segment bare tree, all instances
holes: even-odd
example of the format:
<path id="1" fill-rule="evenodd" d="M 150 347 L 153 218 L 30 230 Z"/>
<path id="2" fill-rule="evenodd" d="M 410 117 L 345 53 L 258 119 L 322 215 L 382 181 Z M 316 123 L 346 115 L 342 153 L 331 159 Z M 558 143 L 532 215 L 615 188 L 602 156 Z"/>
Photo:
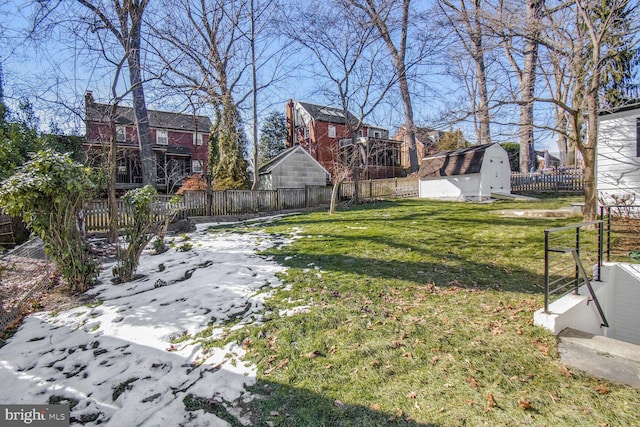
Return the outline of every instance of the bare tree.
<path id="1" fill-rule="evenodd" d="M 293 11 L 299 15 L 288 17 L 288 21 L 300 23 L 287 28 L 287 35 L 293 40 L 312 54 L 317 62 L 318 69 L 316 73 L 318 80 L 326 82 L 325 91 L 327 98 L 334 99 L 339 103 L 347 132 L 344 139 L 352 139 L 343 150 L 338 146 L 332 148 L 333 167 L 335 171 L 331 171 L 334 186 L 330 210 L 330 214 L 334 213 L 338 187 L 349 176 L 358 177 L 357 169 L 367 162 L 369 146 L 360 144 L 357 140 L 357 131 L 362 128 L 364 121 L 383 100 L 396 81 L 393 73 L 385 72 L 382 50 L 373 34 L 375 28 L 368 24 L 362 13 L 354 13 L 339 3 L 330 2 L 306 7 Z M 300 16 L 311 16 L 314 18 L 306 22 Z M 342 18 L 336 20 L 336 15 Z"/>
<path id="2" fill-rule="evenodd" d="M 477 98 L 477 103 L 474 98 L 474 118 L 477 124 L 476 130 L 478 137 L 478 144 L 491 143 L 491 135 L 490 126 L 491 118 L 489 102 L 489 92 L 487 82 L 487 69 L 485 59 L 487 48 L 484 41 L 486 33 L 482 8 L 483 4 L 482 0 L 460 0 L 456 3 L 452 0 L 440 0 L 439 3 L 441 11 L 448 21 L 465 51 L 473 61 L 474 69 L 473 77 L 475 89 L 474 93 Z"/>
<path id="3" fill-rule="evenodd" d="M 120 0 L 104 1 L 76 0 L 89 14 L 84 20 L 94 32 L 106 31 L 116 39 L 123 51 L 126 58 L 131 92 L 133 100 L 133 108 L 139 143 L 143 177 L 143 184 L 155 185 L 157 180 L 155 156 L 152 147 L 152 141 L 142 77 L 142 65 L 141 60 L 143 15 L 149 0 Z"/>
<path id="4" fill-rule="evenodd" d="M 407 49 L 410 15 L 410 0 L 383 0 L 377 2 L 373 0 L 346 0 L 349 4 L 365 12 L 370 21 L 374 25 L 387 47 L 393 61 L 403 104 L 407 145 L 409 150 L 410 171 L 415 172 L 419 169 L 416 144 L 416 131 L 411 93 L 409 87 L 407 55 Z M 393 17 L 397 5 L 400 9 L 400 20 Z M 393 37 L 396 31 L 400 32 L 398 38 Z"/>
<path id="5" fill-rule="evenodd" d="M 575 0 L 570 2 L 560 4 L 546 13 L 547 23 L 546 28 L 548 32 L 541 36 L 541 40 L 550 53 L 569 65 L 568 71 L 572 79 L 571 94 L 567 99 L 571 104 L 555 98 L 540 98 L 539 100 L 553 103 L 563 109 L 570 119 L 570 132 L 569 137 L 581 155 L 584 168 L 585 190 L 585 202 L 584 217 L 587 222 L 597 218 L 597 197 L 595 184 L 595 168 L 598 127 L 598 114 L 602 90 L 609 74 L 616 70 L 611 64 L 617 62 L 620 50 L 629 47 L 629 34 L 633 34 L 631 23 L 635 22 L 633 14 L 638 10 L 638 4 L 630 0 L 611 0 L 596 3 L 585 0 Z"/>
<path id="6" fill-rule="evenodd" d="M 514 3 L 504 0 L 500 1 L 498 18 L 492 27 L 499 32 L 506 56 L 516 75 L 519 85 L 519 95 L 517 100 L 520 110 L 519 136 L 520 142 L 520 171 L 527 172 L 534 164 L 534 100 L 539 48 L 539 39 L 544 0 L 526 0 L 524 22 L 520 18 L 522 5 L 520 1 Z M 510 11 L 509 6 L 514 6 Z"/>

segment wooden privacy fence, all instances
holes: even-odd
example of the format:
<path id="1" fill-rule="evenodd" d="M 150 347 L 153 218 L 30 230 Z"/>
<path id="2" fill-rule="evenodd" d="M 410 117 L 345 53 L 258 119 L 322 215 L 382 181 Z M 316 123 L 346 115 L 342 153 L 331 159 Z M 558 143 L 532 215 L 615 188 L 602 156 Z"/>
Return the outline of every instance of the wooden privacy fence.
<path id="1" fill-rule="evenodd" d="M 175 215 L 176 220 L 194 216 L 219 216 L 266 212 L 313 207 L 329 204 L 331 196 L 331 187 L 325 186 L 307 186 L 306 188 L 294 189 L 262 190 L 253 191 L 249 190 L 235 190 L 213 191 L 210 196 L 210 204 L 207 203 L 207 193 L 203 191 L 188 191 L 182 196 L 157 196 L 153 204 L 153 212 L 157 219 L 162 219 L 169 215 Z M 85 232 L 89 233 L 104 232 L 108 230 L 109 220 L 108 200 L 97 200 L 86 204 L 83 213 L 83 224 Z M 124 201 L 117 200 L 117 209 L 119 214 L 118 223 L 119 228 L 127 227 L 132 221 L 131 211 Z"/>
<path id="2" fill-rule="evenodd" d="M 584 175 L 582 169 L 575 169 L 563 170 L 555 170 L 531 173 L 511 173 L 511 191 L 515 193 L 520 192 L 584 192 Z"/>
<path id="3" fill-rule="evenodd" d="M 370 198 L 396 196 L 418 196 L 418 179 L 413 177 L 397 178 L 374 180 L 368 180 L 358 181 L 358 198 Z M 352 199 L 355 195 L 356 182 L 343 182 L 340 188 L 340 195 L 341 199 Z"/>

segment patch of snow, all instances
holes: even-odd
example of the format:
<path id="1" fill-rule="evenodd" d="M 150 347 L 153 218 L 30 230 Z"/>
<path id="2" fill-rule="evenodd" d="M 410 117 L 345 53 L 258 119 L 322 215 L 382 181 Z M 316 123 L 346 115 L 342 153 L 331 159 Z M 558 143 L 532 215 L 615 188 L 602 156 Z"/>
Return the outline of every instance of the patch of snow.
<path id="1" fill-rule="evenodd" d="M 244 350 L 235 343 L 207 350 L 192 336 L 211 325 L 211 338 L 223 337 L 225 320 L 239 319 L 238 327 L 263 320 L 264 302 L 281 283 L 276 275 L 285 269 L 255 252 L 277 245 L 284 245 L 292 241 L 287 237 L 274 237 L 256 229 L 244 234 L 208 231 L 211 224 L 201 224 L 190 236 L 191 250 L 182 253 L 172 249 L 160 255 L 143 254 L 138 271 L 143 277 L 132 282 L 116 285 L 112 283 L 112 265 L 105 265 L 97 285 L 87 292 L 102 303 L 61 312 L 54 316 L 49 313 L 38 313 L 27 317 L 18 331 L 0 350 L 0 402 L 8 404 L 46 404 L 52 398 L 65 398 L 74 403 L 71 416 L 77 420 L 82 416 L 97 416 L 89 425 L 104 424 L 108 425 L 227 426 L 227 422 L 203 410 L 187 411 L 182 400 L 188 395 L 215 400 L 228 407 L 230 412 L 239 415 L 239 410 L 229 403 L 247 397 L 245 386 L 255 383 L 256 368 L 243 363 Z M 296 312 L 303 313 L 306 307 L 298 307 Z"/>

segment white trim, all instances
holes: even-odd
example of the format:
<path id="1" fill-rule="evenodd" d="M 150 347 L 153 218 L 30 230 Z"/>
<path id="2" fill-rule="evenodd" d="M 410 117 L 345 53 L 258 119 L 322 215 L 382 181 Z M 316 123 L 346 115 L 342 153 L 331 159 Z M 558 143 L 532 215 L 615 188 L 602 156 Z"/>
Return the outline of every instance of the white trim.
<path id="1" fill-rule="evenodd" d="M 168 131 L 165 129 L 156 129 L 156 144 L 159 145 L 168 145 Z M 165 142 L 160 142 L 163 141 Z"/>
<path id="2" fill-rule="evenodd" d="M 127 138 L 126 137 L 126 126 L 116 126 L 116 141 L 119 142 L 126 142 Z"/>
<path id="3" fill-rule="evenodd" d="M 203 161 L 201 160 L 192 160 L 191 163 L 191 172 L 194 173 L 199 173 L 203 172 Z"/>

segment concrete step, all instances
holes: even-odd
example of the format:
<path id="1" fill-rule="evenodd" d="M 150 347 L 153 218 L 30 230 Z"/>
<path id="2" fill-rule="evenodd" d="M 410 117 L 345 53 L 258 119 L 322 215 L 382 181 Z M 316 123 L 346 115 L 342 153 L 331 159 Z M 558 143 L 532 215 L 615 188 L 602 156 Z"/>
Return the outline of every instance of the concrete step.
<path id="1" fill-rule="evenodd" d="M 581 370 L 594 376 L 629 385 L 636 388 L 640 388 L 640 346 L 602 336 L 596 335 L 568 328 L 560 332 L 558 347 L 562 362 L 569 367 Z"/>

